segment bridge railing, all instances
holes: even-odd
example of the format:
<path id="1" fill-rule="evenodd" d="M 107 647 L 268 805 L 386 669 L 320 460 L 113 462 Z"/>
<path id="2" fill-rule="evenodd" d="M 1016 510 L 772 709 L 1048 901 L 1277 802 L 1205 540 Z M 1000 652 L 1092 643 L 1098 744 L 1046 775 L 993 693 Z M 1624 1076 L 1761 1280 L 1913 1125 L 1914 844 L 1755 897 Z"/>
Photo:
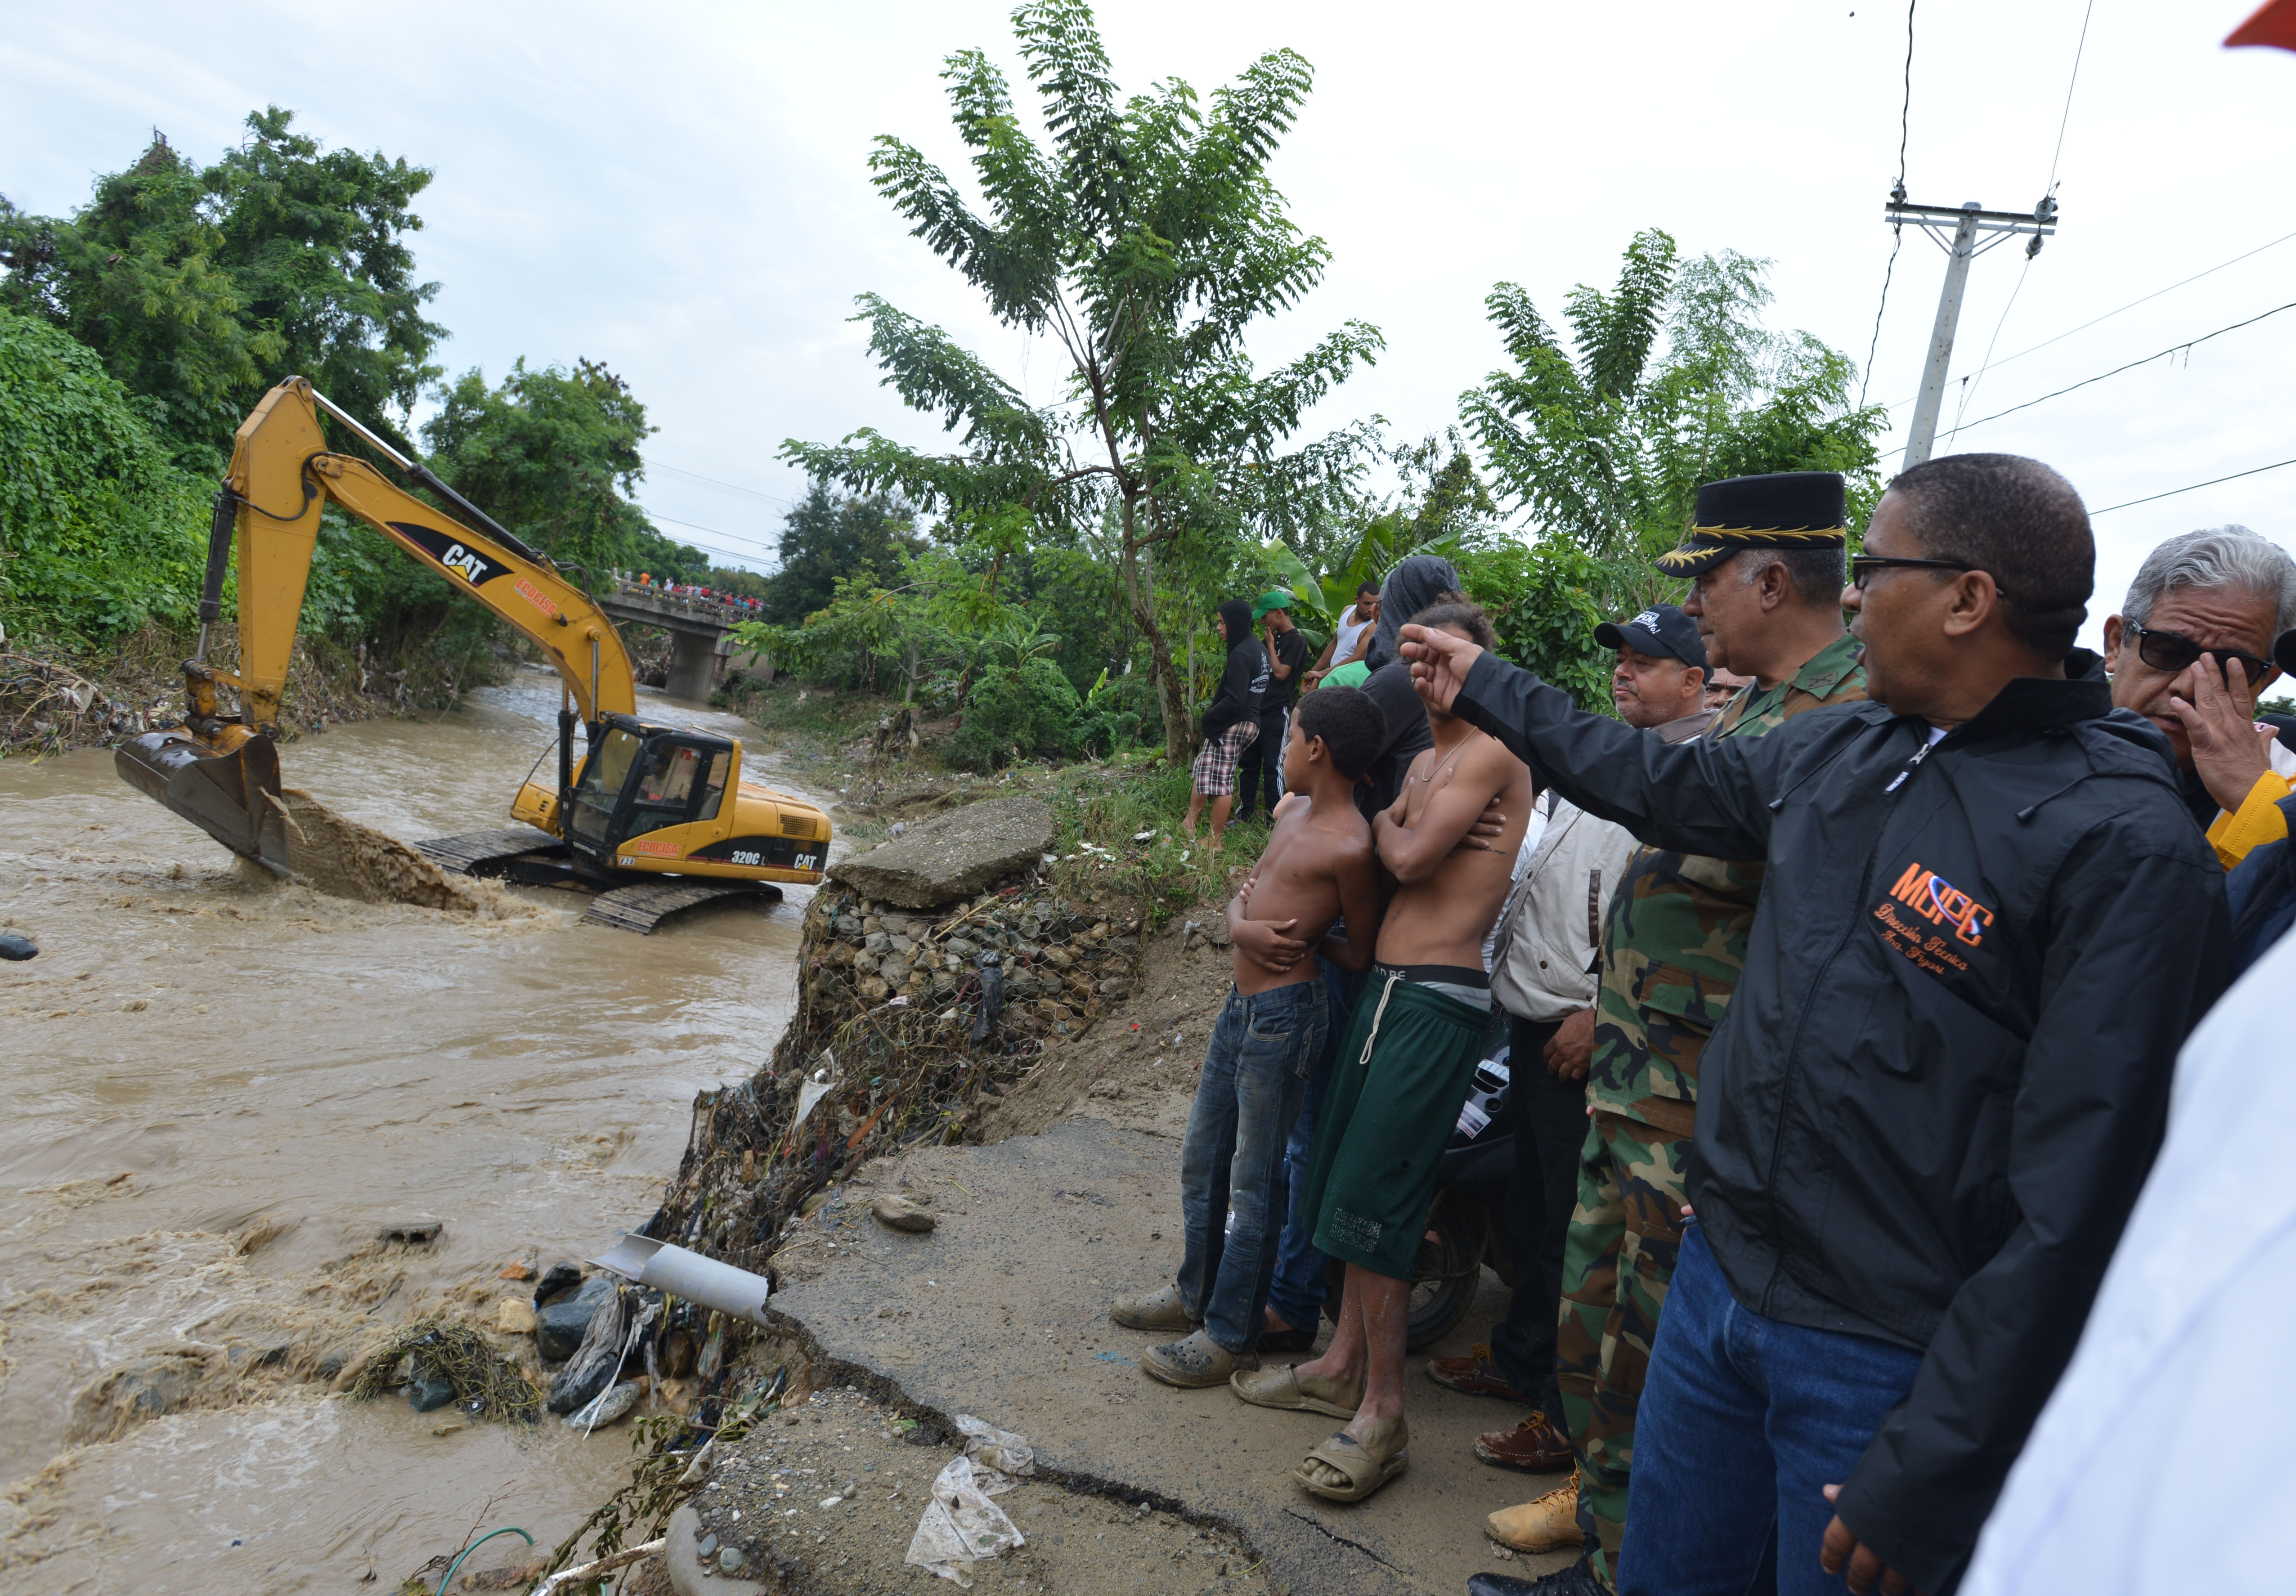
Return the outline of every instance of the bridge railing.
<path id="1" fill-rule="evenodd" d="M 716 619 L 729 625 L 743 620 L 760 618 L 758 611 L 742 602 L 713 594 L 709 596 L 674 591 L 671 585 L 639 582 L 626 578 L 618 581 L 612 595 L 659 610 Z"/>

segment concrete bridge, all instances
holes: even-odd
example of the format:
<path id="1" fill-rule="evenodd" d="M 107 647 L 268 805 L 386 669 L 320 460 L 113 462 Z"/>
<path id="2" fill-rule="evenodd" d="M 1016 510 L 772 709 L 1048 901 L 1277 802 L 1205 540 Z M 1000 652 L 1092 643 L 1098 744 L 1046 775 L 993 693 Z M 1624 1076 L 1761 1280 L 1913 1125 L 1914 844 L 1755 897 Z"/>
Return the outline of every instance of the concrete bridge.
<path id="1" fill-rule="evenodd" d="M 731 627 L 747 616 L 730 604 L 712 599 L 668 593 L 657 586 L 626 583 L 616 591 L 599 596 L 600 608 L 619 625 L 648 625 L 669 632 L 673 642 L 666 690 L 674 698 L 703 701 L 728 678 L 736 666 L 770 672 L 770 662 L 738 646 Z"/>

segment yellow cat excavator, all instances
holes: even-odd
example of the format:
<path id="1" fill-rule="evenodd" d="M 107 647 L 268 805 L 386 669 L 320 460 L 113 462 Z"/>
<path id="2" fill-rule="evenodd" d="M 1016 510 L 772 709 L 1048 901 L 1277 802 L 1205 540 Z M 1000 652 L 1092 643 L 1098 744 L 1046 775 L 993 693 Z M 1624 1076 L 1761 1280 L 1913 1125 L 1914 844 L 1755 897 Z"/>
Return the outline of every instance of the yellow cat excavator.
<path id="1" fill-rule="evenodd" d="M 184 664 L 187 713 L 181 727 L 139 736 L 115 751 L 119 774 L 236 852 L 283 876 L 292 873 L 275 733 L 281 700 L 322 512 L 330 503 L 354 515 L 537 642 L 563 681 L 554 788 L 527 782 L 511 807 L 521 826 L 440 839 L 415 845 L 442 867 L 534 884 L 581 887 L 599 893 L 586 920 L 649 932 L 668 913 L 726 896 L 780 896 L 780 883 L 818 883 L 828 859 L 831 823 L 817 806 L 742 780 L 739 741 L 639 719 L 630 660 L 610 618 L 549 561 L 316 392 L 308 380 L 291 376 L 272 389 L 240 427 L 210 531 L 196 655 Z M 236 674 L 208 664 L 208 647 L 235 542 L 241 656 Z M 448 515 L 396 486 L 366 460 L 330 450 L 321 427 L 321 411 L 456 512 Z M 236 689 L 240 712 L 223 713 L 217 689 Z"/>

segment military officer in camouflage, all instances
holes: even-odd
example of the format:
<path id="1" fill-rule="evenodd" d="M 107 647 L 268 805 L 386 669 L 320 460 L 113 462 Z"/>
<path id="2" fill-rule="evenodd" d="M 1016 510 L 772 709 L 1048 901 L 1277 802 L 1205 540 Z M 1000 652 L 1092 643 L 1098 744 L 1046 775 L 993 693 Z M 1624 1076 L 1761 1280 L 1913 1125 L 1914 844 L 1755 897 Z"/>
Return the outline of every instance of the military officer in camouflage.
<path id="1" fill-rule="evenodd" d="M 1555 1366 L 1576 1461 L 1575 1478 L 1550 1494 L 1489 1516 L 1492 1536 L 1523 1551 L 1583 1546 L 1581 1562 L 1535 1584 L 1510 1580 L 1505 1588 L 1562 1596 L 1611 1591 L 1624 1526 L 1637 1403 L 1680 1240 L 1701 1049 L 1720 1020 L 1742 968 L 1766 866 L 1641 847 L 1631 858 L 1607 907 L 1587 1096 L 1591 1116 L 1565 1256 Z M 1865 676 L 1840 608 L 1847 536 L 1845 483 L 1836 473 L 1799 471 L 1723 480 L 1701 488 L 1689 538 L 1656 561 L 1661 571 L 1695 583 L 1682 609 L 1697 622 L 1711 665 L 1755 679 L 1726 705 L 1710 737 L 1758 738 L 1804 709 L 1866 698 Z"/>

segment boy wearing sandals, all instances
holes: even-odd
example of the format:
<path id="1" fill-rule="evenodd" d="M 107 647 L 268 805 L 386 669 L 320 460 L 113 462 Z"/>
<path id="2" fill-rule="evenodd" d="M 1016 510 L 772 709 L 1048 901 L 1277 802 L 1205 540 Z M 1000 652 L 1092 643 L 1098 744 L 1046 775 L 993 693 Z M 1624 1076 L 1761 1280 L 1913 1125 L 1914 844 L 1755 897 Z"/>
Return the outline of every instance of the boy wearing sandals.
<path id="1" fill-rule="evenodd" d="M 1493 1013 L 1480 945 L 1504 903 L 1532 805 L 1530 772 L 1495 739 L 1447 715 L 1430 709 L 1433 747 L 1414 759 L 1396 804 L 1375 820 L 1374 839 L 1382 863 L 1399 885 L 1378 932 L 1377 959 L 1326 1089 L 1306 1192 L 1318 1214 L 1315 1245 L 1348 1265 L 1335 1335 L 1321 1359 L 1232 1379 L 1234 1391 L 1248 1404 L 1346 1417 L 1351 1422 L 1307 1455 L 1293 1476 L 1310 1493 L 1333 1501 L 1362 1501 L 1402 1470 L 1408 1458 L 1402 1383 L 1410 1289 L 1417 1248 L 1433 1195 L 1437 1161 L 1453 1129 L 1489 1031 Z M 1412 620 L 1490 647 L 1491 631 L 1480 609 L 1464 602 L 1440 602 Z M 1488 811 L 1499 833 L 1486 842 L 1476 829 Z"/>
<path id="2" fill-rule="evenodd" d="M 1288 793 L 1252 879 L 1250 915 L 1242 892 L 1228 905 L 1234 978 L 1208 1047 L 1182 1150 L 1185 1256 L 1177 1281 L 1113 1304 L 1111 1317 L 1129 1328 L 1181 1333 L 1180 1339 L 1146 1350 L 1141 1369 L 1163 1383 L 1189 1388 L 1218 1385 L 1240 1370 L 1253 1369 L 1284 1215 L 1283 1150 L 1330 1023 L 1324 986 L 1312 952 L 1353 971 L 1370 965 L 1378 913 L 1377 875 L 1371 831 L 1352 801 L 1356 783 L 1385 740 L 1382 712 L 1360 691 L 1337 689 L 1313 694 L 1298 714 L 1284 746 L 1283 776 Z M 1325 935 L 1344 913 L 1348 929 L 1343 940 Z"/>

